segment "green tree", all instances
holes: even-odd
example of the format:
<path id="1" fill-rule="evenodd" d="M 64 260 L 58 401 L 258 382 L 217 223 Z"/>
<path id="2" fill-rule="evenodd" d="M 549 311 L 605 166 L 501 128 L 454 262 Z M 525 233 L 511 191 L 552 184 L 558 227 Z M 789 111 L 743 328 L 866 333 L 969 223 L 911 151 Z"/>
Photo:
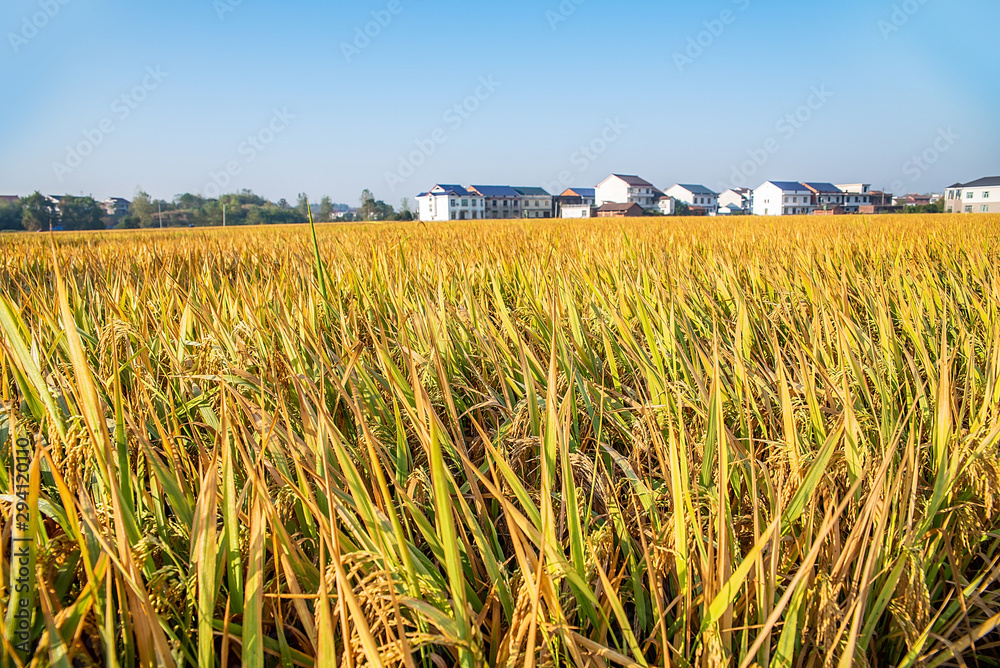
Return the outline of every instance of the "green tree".
<path id="1" fill-rule="evenodd" d="M 364 220 L 374 220 L 377 213 L 377 203 L 370 190 L 364 189 L 360 198 L 360 203 L 361 205 L 358 212 L 359 219 Z"/>
<path id="2" fill-rule="evenodd" d="M 174 204 L 177 209 L 184 210 L 194 210 L 200 208 L 204 205 L 206 200 L 202 197 L 188 193 L 175 196 L 174 200 Z"/>
<path id="3" fill-rule="evenodd" d="M 20 201 L 13 203 L 0 203 L 0 230 L 23 230 L 23 208 Z"/>
<path id="4" fill-rule="evenodd" d="M 375 202 L 374 211 L 374 220 L 381 221 L 392 220 L 396 218 L 395 210 L 392 206 L 385 203 L 384 201 L 379 200 Z"/>
<path id="5" fill-rule="evenodd" d="M 22 226 L 29 231 L 47 231 L 58 225 L 59 217 L 54 203 L 39 192 L 35 193 L 21 200 L 22 212 Z"/>
<path id="6" fill-rule="evenodd" d="M 139 190 L 136 194 L 130 206 L 130 215 L 134 216 L 138 218 L 140 227 L 145 228 L 149 228 L 155 226 L 157 209 L 149 195 L 146 191 Z"/>
<path id="7" fill-rule="evenodd" d="M 329 222 L 332 218 L 333 210 L 334 210 L 332 201 L 330 197 L 324 196 L 321 201 L 319 218 L 323 222 Z"/>
<path id="8" fill-rule="evenodd" d="M 62 226 L 68 230 L 97 230 L 106 229 L 103 222 L 104 210 L 92 197 L 75 197 L 67 194 L 60 202 L 60 217 Z"/>
<path id="9" fill-rule="evenodd" d="M 296 209 L 304 218 L 308 219 L 309 210 L 308 197 L 306 193 L 300 193 L 298 196 Z"/>

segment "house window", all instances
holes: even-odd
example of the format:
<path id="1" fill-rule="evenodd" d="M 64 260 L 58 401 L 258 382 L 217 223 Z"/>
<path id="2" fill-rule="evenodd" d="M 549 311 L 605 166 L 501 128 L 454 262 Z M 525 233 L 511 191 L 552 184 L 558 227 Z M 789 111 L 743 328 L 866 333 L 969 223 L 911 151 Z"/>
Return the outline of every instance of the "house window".
<path id="1" fill-rule="evenodd" d="M 451 206 L 457 206 L 457 200 L 453 199 L 451 201 Z"/>
<path id="2" fill-rule="evenodd" d="M 965 208 L 965 212 L 968 213 L 972 213 L 972 206 L 966 206 Z"/>
<path id="3" fill-rule="evenodd" d="M 967 194 L 967 199 L 973 199 L 974 197 L 974 193 L 971 191 L 970 190 Z"/>
<path id="4" fill-rule="evenodd" d="M 989 199 L 990 195 L 990 191 L 984 191 L 983 198 L 985 199 Z"/>
<path id="5" fill-rule="evenodd" d="M 462 201 L 462 205 L 463 207 L 467 207 L 468 205 L 468 201 L 467 199 L 463 199 Z"/>
<path id="6" fill-rule="evenodd" d="M 953 207 L 949 206 L 947 209 L 947 213 L 951 214 L 952 212 L 953 214 Z"/>
<path id="7" fill-rule="evenodd" d="M 988 213 L 989 211 L 989 207 L 988 205 L 984 205 L 981 207 L 981 211 L 984 213 Z"/>

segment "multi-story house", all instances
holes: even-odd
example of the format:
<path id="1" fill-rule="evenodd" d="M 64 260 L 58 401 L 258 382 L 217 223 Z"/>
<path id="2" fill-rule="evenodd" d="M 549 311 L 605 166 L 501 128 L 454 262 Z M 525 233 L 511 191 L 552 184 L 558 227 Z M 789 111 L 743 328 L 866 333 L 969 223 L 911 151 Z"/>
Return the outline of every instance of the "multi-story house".
<path id="1" fill-rule="evenodd" d="M 485 219 L 521 219 L 521 196 L 515 189 L 508 186 L 478 186 L 474 185 L 468 190 L 483 197 L 485 201 Z"/>
<path id="2" fill-rule="evenodd" d="M 815 209 L 823 211 L 832 211 L 843 212 L 845 193 L 839 188 L 831 183 L 819 182 L 813 182 L 811 183 L 803 182 L 802 185 L 813 194 L 812 199 L 812 204 Z"/>
<path id="3" fill-rule="evenodd" d="M 883 191 L 872 190 L 869 194 L 871 199 L 871 205 L 860 207 L 859 213 L 866 214 L 878 214 L 895 213 L 901 211 L 902 207 L 894 204 L 895 199 L 891 193 L 887 193 Z"/>
<path id="4" fill-rule="evenodd" d="M 523 218 L 553 218 L 554 214 L 554 207 L 553 196 L 542 188 L 536 187 L 514 187 L 513 189 L 521 196 L 521 209 Z"/>
<path id="5" fill-rule="evenodd" d="M 855 183 L 857 184 L 837 184 L 837 188 L 845 193 L 844 209 L 846 213 L 859 213 L 862 207 L 866 207 L 871 206 L 871 184 Z"/>
<path id="6" fill-rule="evenodd" d="M 716 215 L 718 211 L 718 194 L 701 185 L 691 184 L 674 184 L 665 193 L 678 201 L 687 204 L 690 208 L 699 209 L 703 209 L 709 215 Z"/>
<path id="7" fill-rule="evenodd" d="M 596 205 L 596 188 L 569 188 L 558 197 L 563 198 L 566 204 L 573 204 Z M 575 201 L 566 201 L 566 199 L 571 199 Z"/>
<path id="8" fill-rule="evenodd" d="M 763 216 L 809 215 L 816 209 L 812 204 L 813 193 L 799 182 L 767 181 L 753 191 L 753 214 Z"/>
<path id="9" fill-rule="evenodd" d="M 615 174 L 602 181 L 596 188 L 596 205 L 600 206 L 607 203 L 624 204 L 636 203 L 644 209 L 651 209 L 658 206 L 659 199 L 665 195 L 649 182 L 637 176 Z"/>
<path id="10" fill-rule="evenodd" d="M 752 202 L 753 190 L 746 188 L 731 188 L 721 193 L 718 197 L 718 205 L 720 213 L 726 208 L 725 214 L 744 214 L 752 212 Z"/>
<path id="11" fill-rule="evenodd" d="M 1000 177 L 987 177 L 966 184 L 958 183 L 949 187 L 945 195 L 945 211 L 949 213 L 1000 213 Z"/>
<path id="12" fill-rule="evenodd" d="M 131 203 L 127 200 L 122 198 L 108 198 L 103 201 L 102 205 L 107 215 L 116 218 L 127 216 L 129 212 L 129 208 Z"/>
<path id="13" fill-rule="evenodd" d="M 485 201 L 482 196 L 471 192 L 458 185 L 447 185 L 439 184 L 426 193 L 421 193 L 417 198 L 419 209 L 419 219 L 426 222 L 435 221 L 464 220 L 475 220 L 485 218 Z"/>
<path id="14" fill-rule="evenodd" d="M 576 207 L 583 206 L 594 207 L 596 198 L 596 190 L 592 188 L 569 188 L 554 198 L 554 217 L 581 217 L 577 215 L 568 216 L 562 214 L 565 207 Z"/>

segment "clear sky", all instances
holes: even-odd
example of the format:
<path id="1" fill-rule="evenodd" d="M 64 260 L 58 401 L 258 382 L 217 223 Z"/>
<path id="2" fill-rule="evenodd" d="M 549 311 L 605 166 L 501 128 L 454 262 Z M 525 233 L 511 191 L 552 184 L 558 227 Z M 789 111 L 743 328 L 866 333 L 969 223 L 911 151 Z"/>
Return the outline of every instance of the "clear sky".
<path id="1" fill-rule="evenodd" d="M 61 193 L 132 197 L 138 186 L 165 200 L 187 191 L 211 195 L 249 188 L 273 200 L 303 192 L 356 205 L 363 187 L 393 205 L 438 183 L 592 187 L 610 173 L 637 173 L 663 189 L 676 182 L 755 187 L 767 179 L 869 183 L 898 193 L 939 191 L 951 183 L 1000 174 L 1000 4 L 993 0 L 848 0 L 814 3 L 767 0 L 713 0 L 708 2 L 580 0 L 499 1 L 357 0 L 350 2 L 232 0 L 2 0 L 0 57 L 0 194 Z"/>

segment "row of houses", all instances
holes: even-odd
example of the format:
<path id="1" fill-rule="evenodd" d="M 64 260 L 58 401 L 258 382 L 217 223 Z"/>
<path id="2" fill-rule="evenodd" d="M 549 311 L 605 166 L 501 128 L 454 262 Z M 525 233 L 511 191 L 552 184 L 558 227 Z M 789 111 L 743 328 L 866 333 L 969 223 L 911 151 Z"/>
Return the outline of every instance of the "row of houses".
<path id="1" fill-rule="evenodd" d="M 593 188 L 570 188 L 556 196 L 536 187 L 438 185 L 417 197 L 420 221 L 531 218 L 572 218 L 638 216 L 648 214 L 673 215 L 681 203 L 694 215 L 753 215 L 770 216 L 803 215 L 876 214 L 899 211 L 906 206 L 926 205 L 941 199 L 942 195 L 909 195 L 894 198 L 892 194 L 872 189 L 871 184 L 861 183 L 836 184 L 824 182 L 767 181 L 755 189 L 735 188 L 718 193 L 700 184 L 676 184 L 663 191 L 637 175 L 613 174 Z M 989 212 L 1000 210 L 1000 176 L 952 186 L 947 193 L 947 211 L 956 213 Z"/>

